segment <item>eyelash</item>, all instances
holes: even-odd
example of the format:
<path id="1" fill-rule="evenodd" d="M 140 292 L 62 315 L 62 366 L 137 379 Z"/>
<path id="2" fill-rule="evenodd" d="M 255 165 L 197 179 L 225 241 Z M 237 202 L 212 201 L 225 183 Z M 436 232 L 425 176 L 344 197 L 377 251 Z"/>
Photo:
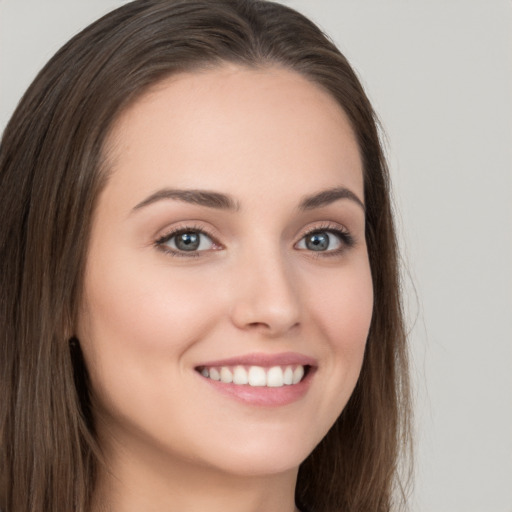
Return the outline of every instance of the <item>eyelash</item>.
<path id="1" fill-rule="evenodd" d="M 207 236 L 213 242 L 217 244 L 215 238 L 201 227 L 192 225 L 175 228 L 155 241 L 155 245 L 163 252 L 172 256 L 181 257 L 200 257 L 202 251 L 192 251 L 188 252 L 184 251 L 178 251 L 170 248 L 165 245 L 168 242 L 173 238 L 178 235 L 191 232 Z"/>
<path id="2" fill-rule="evenodd" d="M 329 257 L 336 256 L 355 245 L 355 239 L 345 228 L 341 229 L 338 225 L 328 224 L 317 226 L 306 231 L 302 236 L 300 240 L 317 233 L 327 233 L 335 235 L 339 240 L 341 244 L 340 248 L 334 250 L 324 251 L 319 251 L 307 250 L 316 257 Z M 214 237 L 201 227 L 192 225 L 175 228 L 159 238 L 155 242 L 155 246 L 164 253 L 177 257 L 200 257 L 202 251 L 180 251 L 167 247 L 165 244 L 178 235 L 192 232 L 207 236 L 213 243 L 220 246 Z"/>
<path id="3" fill-rule="evenodd" d="M 352 235 L 346 228 L 342 228 L 337 225 L 327 223 L 307 230 L 302 236 L 300 240 L 317 233 L 326 233 L 335 235 L 339 240 L 341 244 L 340 248 L 334 250 L 324 251 L 316 251 L 308 250 L 313 256 L 318 258 L 323 257 L 331 257 L 338 256 L 348 249 L 352 248 L 355 244 L 355 239 Z"/>

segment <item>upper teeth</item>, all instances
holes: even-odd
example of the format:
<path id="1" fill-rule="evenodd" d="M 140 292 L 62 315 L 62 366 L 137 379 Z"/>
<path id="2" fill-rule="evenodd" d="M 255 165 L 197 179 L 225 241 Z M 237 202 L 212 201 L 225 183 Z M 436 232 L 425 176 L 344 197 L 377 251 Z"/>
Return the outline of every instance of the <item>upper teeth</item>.
<path id="1" fill-rule="evenodd" d="M 286 367 L 277 366 L 266 368 L 258 366 L 251 366 L 247 368 L 243 366 L 227 367 L 205 367 L 201 369 L 201 374 L 205 377 L 225 383 L 232 383 L 236 385 L 241 385 L 275 387 L 281 387 L 284 385 L 291 385 L 299 383 L 305 374 L 304 366 L 299 365 L 297 366 L 284 366 Z"/>

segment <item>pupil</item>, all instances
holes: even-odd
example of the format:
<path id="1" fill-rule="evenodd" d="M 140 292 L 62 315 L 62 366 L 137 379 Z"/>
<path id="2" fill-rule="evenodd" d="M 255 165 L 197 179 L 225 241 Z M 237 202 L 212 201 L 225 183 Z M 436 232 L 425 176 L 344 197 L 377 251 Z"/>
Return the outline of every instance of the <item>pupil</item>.
<path id="1" fill-rule="evenodd" d="M 308 249 L 316 251 L 323 250 L 327 249 L 329 242 L 329 236 L 324 233 L 316 233 L 309 236 L 306 242 L 306 245 Z"/>
<path id="2" fill-rule="evenodd" d="M 176 242 L 176 246 L 181 250 L 187 251 L 191 251 L 197 249 L 199 245 L 199 236 L 197 233 L 193 233 L 187 232 L 189 233 L 183 233 L 178 236 Z"/>

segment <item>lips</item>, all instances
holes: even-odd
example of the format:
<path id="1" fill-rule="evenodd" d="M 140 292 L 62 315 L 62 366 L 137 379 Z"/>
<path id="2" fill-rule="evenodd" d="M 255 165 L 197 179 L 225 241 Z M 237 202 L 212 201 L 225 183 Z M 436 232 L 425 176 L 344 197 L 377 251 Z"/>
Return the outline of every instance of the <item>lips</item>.
<path id="1" fill-rule="evenodd" d="M 312 376 L 317 366 L 316 361 L 310 357 L 295 353 L 283 353 L 281 354 L 251 354 L 239 357 L 207 362 L 195 367 L 196 372 L 202 376 L 214 389 L 244 402 L 259 405 L 284 405 L 296 401 L 304 395 L 309 387 Z"/>

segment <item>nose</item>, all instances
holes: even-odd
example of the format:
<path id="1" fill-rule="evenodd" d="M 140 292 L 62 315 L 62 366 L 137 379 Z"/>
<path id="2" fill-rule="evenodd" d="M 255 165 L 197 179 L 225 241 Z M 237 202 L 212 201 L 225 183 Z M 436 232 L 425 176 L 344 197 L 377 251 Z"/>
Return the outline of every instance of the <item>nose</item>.
<path id="1" fill-rule="evenodd" d="M 292 270 L 285 260 L 276 254 L 258 254 L 254 252 L 241 263 L 239 271 L 235 273 L 235 278 L 233 284 L 233 303 L 231 312 L 232 322 L 241 330 L 256 330 L 268 337 L 281 337 L 300 325 L 301 309 L 301 304 L 297 281 L 294 278 Z"/>

